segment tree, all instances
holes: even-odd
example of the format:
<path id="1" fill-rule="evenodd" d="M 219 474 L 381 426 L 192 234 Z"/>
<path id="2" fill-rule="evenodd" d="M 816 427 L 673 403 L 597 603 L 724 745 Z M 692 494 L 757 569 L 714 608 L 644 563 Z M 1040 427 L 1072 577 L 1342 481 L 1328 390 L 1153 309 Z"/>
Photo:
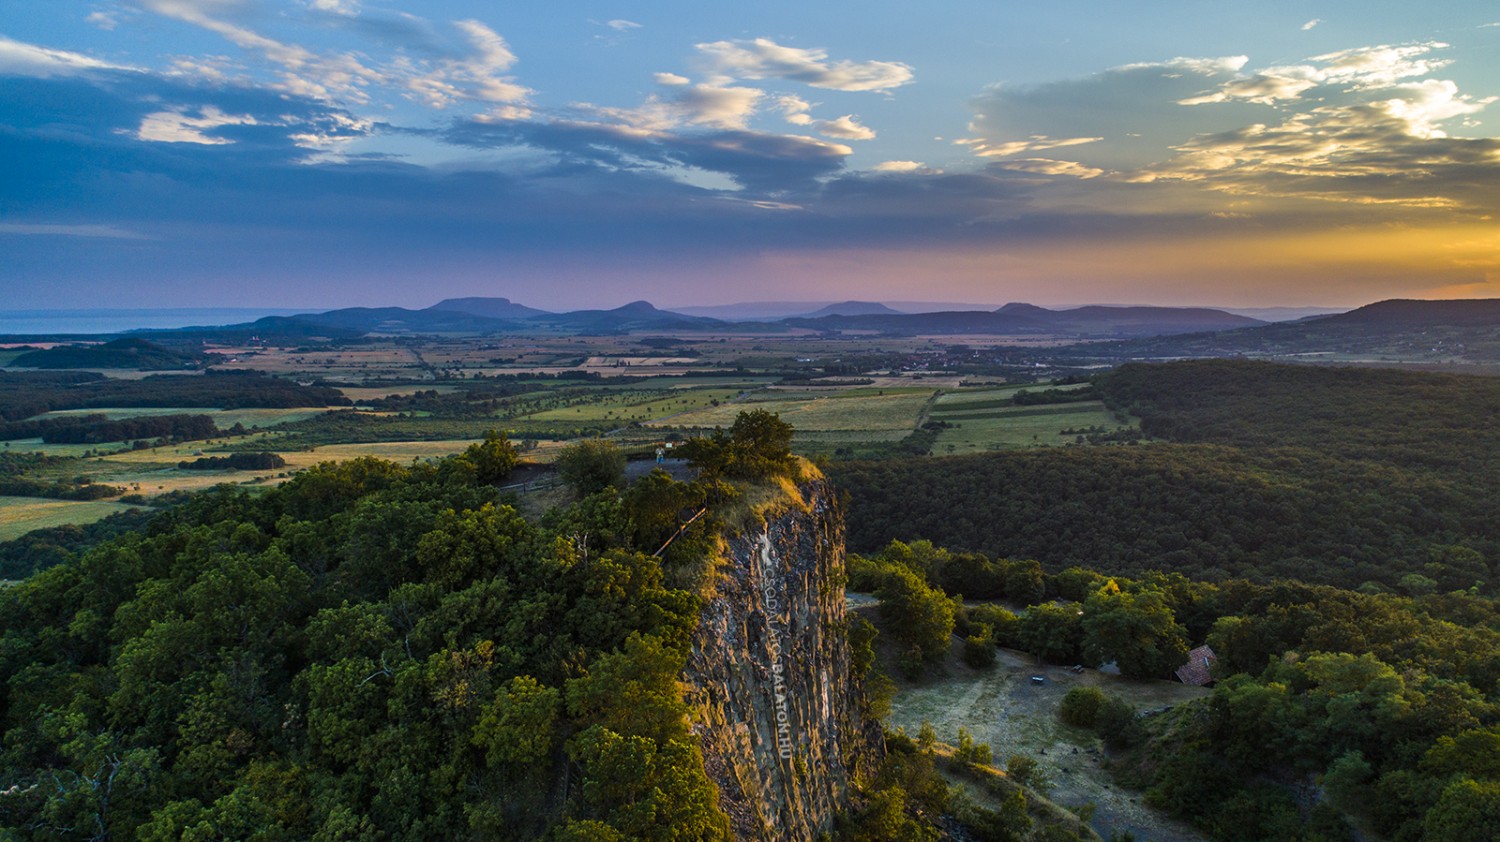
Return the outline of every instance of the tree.
<path id="1" fill-rule="evenodd" d="M 1075 663 L 1080 660 L 1083 633 L 1080 621 L 1080 608 L 1075 604 L 1058 605 L 1051 603 L 1032 606 L 1021 616 L 1015 635 L 1018 647 L 1049 663 Z"/>
<path id="2" fill-rule="evenodd" d="M 624 481 L 626 460 L 624 453 L 612 442 L 601 438 L 594 438 L 574 442 L 561 449 L 555 461 L 560 477 L 580 496 L 589 495 L 612 485 L 619 485 Z"/>
<path id="3" fill-rule="evenodd" d="M 1443 792 L 1437 804 L 1428 811 L 1424 819 L 1425 838 L 1447 842 L 1489 842 L 1494 839 L 1496 828 L 1500 828 L 1500 782 L 1478 782 L 1471 779 L 1460 779 L 1449 785 Z"/>
<path id="4" fill-rule="evenodd" d="M 1121 591 L 1111 579 L 1085 602 L 1082 621 L 1085 657 L 1096 663 L 1116 662 L 1123 676 L 1134 678 L 1160 678 L 1183 663 L 1188 651 L 1185 631 L 1176 621 L 1173 613 L 1160 592 L 1148 591 L 1136 594 Z"/>
<path id="5" fill-rule="evenodd" d="M 1067 724 L 1084 728 L 1094 728 L 1100 710 L 1107 700 L 1107 696 L 1102 691 L 1092 687 L 1074 687 L 1067 692 L 1059 705 L 1058 716 Z"/>
<path id="6" fill-rule="evenodd" d="M 956 604 L 940 591 L 929 586 L 916 574 L 904 569 L 895 569 L 887 577 L 878 594 L 881 600 L 880 613 L 887 632 L 897 641 L 902 651 L 898 658 L 902 669 L 912 676 L 919 675 L 926 666 L 941 661 L 947 652 L 956 620 Z"/>
<path id="7" fill-rule="evenodd" d="M 789 449 L 794 429 L 774 413 L 762 409 L 740 413 L 728 431 L 717 428 L 711 436 L 691 438 L 677 450 L 708 478 L 723 476 L 746 479 L 761 479 L 789 473 L 795 461 Z"/>
<path id="8" fill-rule="evenodd" d="M 483 484 L 494 484 L 508 477 L 520 459 L 507 436 L 498 431 L 493 429 L 486 431 L 483 440 L 468 447 L 459 459 L 473 465 L 476 481 Z"/>

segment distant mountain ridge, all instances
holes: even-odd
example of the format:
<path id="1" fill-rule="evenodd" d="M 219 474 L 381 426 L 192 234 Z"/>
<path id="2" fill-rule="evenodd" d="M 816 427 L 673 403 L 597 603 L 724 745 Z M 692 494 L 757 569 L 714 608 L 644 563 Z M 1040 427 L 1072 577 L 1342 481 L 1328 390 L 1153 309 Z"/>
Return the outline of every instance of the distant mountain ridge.
<path id="1" fill-rule="evenodd" d="M 547 315 L 549 311 L 529 307 L 512 301 L 503 297 L 462 297 L 445 299 L 427 308 L 426 311 L 451 311 L 489 318 L 510 319 L 523 319 L 541 315 Z"/>
<path id="2" fill-rule="evenodd" d="M 956 311 L 910 314 L 901 313 L 790 319 L 783 320 L 782 324 L 818 329 L 874 331 L 906 335 L 927 334 L 1047 334 L 1093 338 L 1116 338 L 1227 330 L 1266 324 L 1259 320 L 1207 308 L 1131 307 L 1088 306 L 1063 310 L 1051 310 L 1034 305 L 1014 302 L 992 311 Z"/>
<path id="3" fill-rule="evenodd" d="M 1361 354 L 1375 361 L 1393 355 L 1399 358 L 1425 353 L 1433 359 L 1500 360 L 1500 299 L 1458 299 L 1436 300 L 1389 299 L 1344 312 L 1227 331 L 1187 333 L 1129 340 L 1078 348 L 1078 355 L 1105 358 L 1150 359 L 1168 357 L 1270 356 L 1332 354 Z"/>
<path id="4" fill-rule="evenodd" d="M 1347 324 L 1401 326 L 1424 326 L 1428 325 L 1469 326 L 1500 325 L 1500 299 L 1448 299 L 1442 300 L 1390 299 L 1363 306 L 1347 312 L 1315 319 L 1320 324 Z"/>
<path id="5" fill-rule="evenodd" d="M 810 313 L 802 314 L 800 318 L 820 318 L 826 316 L 903 315 L 902 312 L 878 302 L 856 301 L 852 300 L 827 305 Z"/>
<path id="6" fill-rule="evenodd" d="M 288 316 L 267 317 L 252 323 L 213 328 L 139 332 L 167 339 L 210 334 L 269 337 L 343 339 L 366 334 L 435 333 L 493 334 L 538 331 L 583 334 L 617 334 L 635 332 L 698 332 L 728 329 L 765 332 L 802 328 L 828 333 L 851 331 L 911 336 L 922 334 L 1030 335 L 1041 334 L 1085 338 L 1124 338 L 1224 330 L 1264 324 L 1258 320 L 1210 308 L 1134 307 L 1090 306 L 1058 310 L 1014 302 L 994 310 L 957 310 L 906 314 L 880 302 L 852 301 L 833 303 L 803 315 L 754 321 L 731 321 L 664 310 L 642 299 L 611 309 L 591 309 L 554 313 L 532 308 L 504 298 L 449 298 L 420 311 L 399 307 L 357 307 Z"/>

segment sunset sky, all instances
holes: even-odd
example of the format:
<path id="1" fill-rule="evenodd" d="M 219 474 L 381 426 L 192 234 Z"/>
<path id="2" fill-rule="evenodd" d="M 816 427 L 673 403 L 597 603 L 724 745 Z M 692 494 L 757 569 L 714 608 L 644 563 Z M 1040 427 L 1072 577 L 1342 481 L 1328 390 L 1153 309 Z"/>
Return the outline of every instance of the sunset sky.
<path id="1" fill-rule="evenodd" d="M 913 299 L 988 302 L 1350 306 L 1390 297 L 1500 297 L 1500 6 L 1492 2 L 1011 2 L 501 3 L 466 0 L 0 0 L 0 308 L 423 305 L 451 295 L 502 295 L 542 308 L 615 306 L 637 298 L 678 306 L 761 300 Z"/>

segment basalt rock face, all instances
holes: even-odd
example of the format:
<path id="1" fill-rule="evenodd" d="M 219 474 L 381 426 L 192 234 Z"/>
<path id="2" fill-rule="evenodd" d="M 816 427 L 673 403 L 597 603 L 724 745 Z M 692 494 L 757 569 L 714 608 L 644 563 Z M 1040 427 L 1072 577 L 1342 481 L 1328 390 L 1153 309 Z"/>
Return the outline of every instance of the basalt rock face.
<path id="1" fill-rule="evenodd" d="M 727 555 L 719 567 L 716 593 L 703 610 L 684 678 L 708 773 L 720 788 L 720 805 L 731 820 L 736 839 L 767 840 L 810 840 L 831 829 L 835 814 L 847 807 L 852 776 L 871 772 L 885 750 L 879 723 L 865 718 L 862 681 L 853 673 L 845 629 L 844 578 L 844 523 L 836 495 L 826 482 L 816 481 L 801 487 L 805 506 L 787 505 L 727 539 Z"/>

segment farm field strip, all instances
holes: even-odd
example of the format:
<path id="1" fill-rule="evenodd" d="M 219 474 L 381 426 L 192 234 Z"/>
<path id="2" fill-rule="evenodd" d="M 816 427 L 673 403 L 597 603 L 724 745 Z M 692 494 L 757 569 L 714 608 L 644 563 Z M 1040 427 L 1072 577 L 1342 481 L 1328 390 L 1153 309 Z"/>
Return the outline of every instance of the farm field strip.
<path id="1" fill-rule="evenodd" d="M 637 391 L 587 396 L 576 405 L 557 407 L 519 416 L 522 421 L 645 421 L 663 416 L 712 406 L 715 401 L 723 402 L 735 399 L 740 393 L 739 389 L 710 389 Z"/>
<path id="2" fill-rule="evenodd" d="M 937 420 L 954 420 L 996 418 L 1015 418 L 1039 416 L 1059 416 L 1095 412 L 1102 408 L 1103 404 L 1097 401 L 1087 401 L 1074 403 L 1046 405 L 1036 405 L 1005 408 L 995 408 L 966 411 L 952 411 L 934 408 L 931 416 Z"/>
<path id="3" fill-rule="evenodd" d="M 1046 445 L 1057 446 L 1074 443 L 1075 436 L 1061 434 L 1062 429 L 1096 426 L 1111 430 L 1121 426 L 1116 418 L 1099 401 L 1058 405 L 1051 411 L 1016 413 L 976 417 L 952 416 L 933 416 L 934 419 L 957 425 L 939 431 L 933 451 L 937 455 Z M 1045 410 L 1045 407 L 1028 407 L 1027 410 Z"/>
<path id="4" fill-rule="evenodd" d="M 112 420 L 128 418 L 164 416 L 169 415 L 209 415 L 220 429 L 232 428 L 236 423 L 243 424 L 246 428 L 267 427 L 282 423 L 301 420 L 331 411 L 341 411 L 340 407 L 249 408 L 225 409 L 194 407 L 110 407 L 106 408 L 60 410 L 41 414 L 38 418 L 62 418 L 102 414 Z"/>
<path id="5" fill-rule="evenodd" d="M 844 397 L 830 396 L 797 399 L 749 400 L 696 411 L 662 421 L 648 422 L 648 426 L 667 426 L 691 428 L 707 428 L 731 425 L 740 411 L 751 407 L 777 413 L 797 430 L 814 431 L 834 431 L 913 430 L 932 392 L 925 391 L 897 395 Z"/>
<path id="6" fill-rule="evenodd" d="M 0 541 L 12 540 L 32 530 L 72 524 L 87 524 L 121 511 L 138 508 L 130 505 L 106 501 L 66 501 L 25 497 L 0 496 Z"/>

